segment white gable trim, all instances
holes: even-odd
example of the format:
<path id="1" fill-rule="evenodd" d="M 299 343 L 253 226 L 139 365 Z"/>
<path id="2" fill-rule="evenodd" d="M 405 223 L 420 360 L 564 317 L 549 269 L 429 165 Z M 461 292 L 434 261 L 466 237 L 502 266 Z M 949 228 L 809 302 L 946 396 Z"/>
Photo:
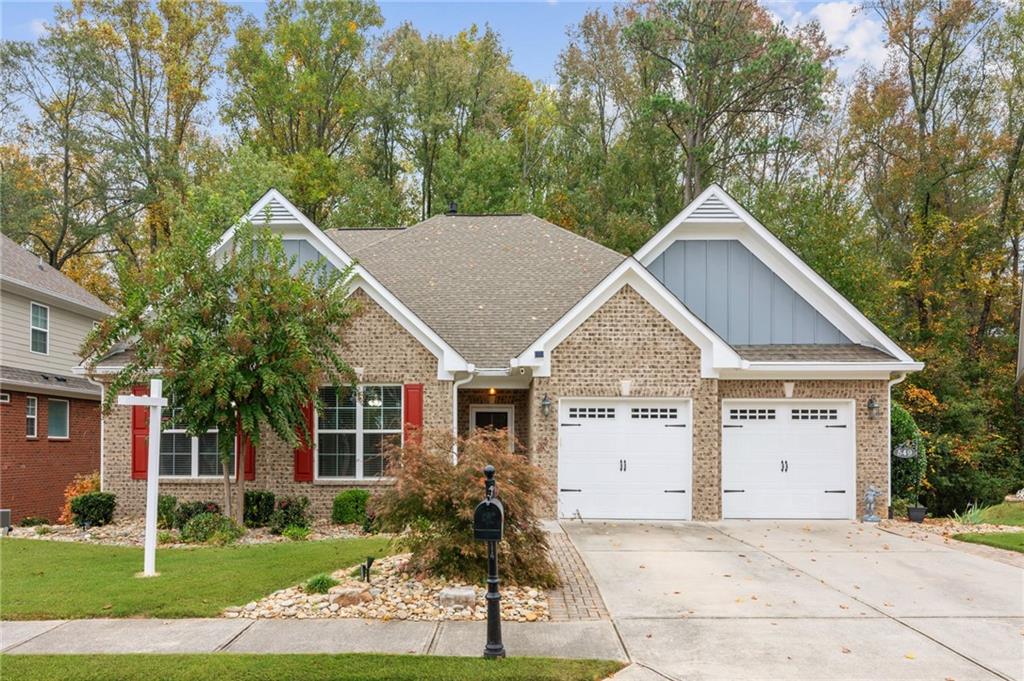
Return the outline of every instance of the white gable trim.
<path id="1" fill-rule="evenodd" d="M 362 290 L 426 348 L 438 358 L 438 380 L 452 380 L 454 372 L 468 370 L 469 365 L 463 357 L 361 265 L 360 265 L 276 189 L 270 189 L 256 202 L 243 219 L 258 225 L 266 225 L 285 239 L 305 239 L 339 271 L 351 267 L 351 275 L 347 283 L 350 294 L 357 290 Z M 231 242 L 237 229 L 237 224 L 227 230 L 213 250 L 210 256 L 215 257 Z"/>
<path id="2" fill-rule="evenodd" d="M 550 376 L 550 359 L 553 350 L 622 288 L 629 285 L 671 323 L 701 349 L 701 376 L 707 378 L 717 377 L 720 369 L 731 368 L 741 369 L 748 364 L 724 341 L 691 312 L 644 267 L 635 259 L 627 258 L 623 262 L 512 362 L 512 366 L 534 367 L 533 376 Z"/>
<path id="3" fill-rule="evenodd" d="M 798 294 L 852 341 L 884 350 L 901 362 L 914 363 L 912 358 L 782 242 L 776 237 L 718 185 L 711 185 L 647 242 L 634 256 L 647 267 L 677 239 L 737 239 Z"/>

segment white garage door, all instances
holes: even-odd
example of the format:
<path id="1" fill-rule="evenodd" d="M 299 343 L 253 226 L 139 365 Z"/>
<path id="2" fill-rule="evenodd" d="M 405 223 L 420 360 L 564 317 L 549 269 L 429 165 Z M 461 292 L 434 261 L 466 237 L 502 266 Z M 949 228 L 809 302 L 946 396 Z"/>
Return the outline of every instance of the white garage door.
<path id="1" fill-rule="evenodd" d="M 562 400 L 559 407 L 558 492 L 560 517 L 621 519 L 689 519 L 691 515 L 691 409 L 688 401 L 615 400 Z"/>
<path id="2" fill-rule="evenodd" d="M 723 401 L 722 474 L 724 518 L 854 518 L 856 497 L 855 476 L 855 427 L 852 405 L 848 402 L 822 401 Z"/>

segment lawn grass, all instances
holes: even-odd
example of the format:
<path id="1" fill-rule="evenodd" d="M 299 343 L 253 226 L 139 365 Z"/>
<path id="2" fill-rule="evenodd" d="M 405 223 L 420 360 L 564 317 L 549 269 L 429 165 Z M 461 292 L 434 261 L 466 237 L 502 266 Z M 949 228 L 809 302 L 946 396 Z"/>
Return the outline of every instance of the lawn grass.
<path id="1" fill-rule="evenodd" d="M 224 607 L 243 604 L 321 573 L 362 562 L 368 556 L 386 555 L 389 546 L 387 539 L 369 538 L 186 549 L 170 548 L 157 550 L 157 578 L 139 578 L 135 576 L 142 569 L 143 549 L 27 539 L 0 539 L 0 618 L 7 620 L 112 617 L 152 617 L 165 618 L 217 616 Z"/>
<path id="2" fill-rule="evenodd" d="M 1017 532 L 977 533 L 965 533 L 952 535 L 954 539 L 966 542 L 986 545 L 1002 549 L 1024 553 L 1024 531 Z"/>
<path id="3" fill-rule="evenodd" d="M 980 513 L 981 522 L 992 524 L 1020 526 L 1024 526 L 1024 503 L 1017 503 L 1003 502 L 1003 503 L 982 509 Z"/>
<path id="4" fill-rule="evenodd" d="M 511 658 L 503 660 L 486 660 L 474 658 L 350 654 L 340 655 L 245 655 L 220 653 L 195 655 L 7 655 L 0 658 L 0 666 L 5 677 L 25 681 L 61 679 L 67 681 L 106 681 L 144 679 L 148 681 L 219 681 L 223 679 L 313 681 L 419 681 L 425 679 L 440 681 L 593 681 L 606 678 L 622 667 L 621 663 L 609 661 L 532 658 Z"/>

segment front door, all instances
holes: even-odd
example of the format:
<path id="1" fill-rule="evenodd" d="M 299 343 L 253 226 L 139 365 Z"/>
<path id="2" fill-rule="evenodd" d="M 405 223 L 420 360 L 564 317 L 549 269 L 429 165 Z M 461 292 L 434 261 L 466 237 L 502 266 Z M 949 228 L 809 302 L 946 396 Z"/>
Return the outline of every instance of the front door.
<path id="1" fill-rule="evenodd" d="M 470 410 L 470 431 L 481 429 L 504 431 L 507 437 L 513 433 L 514 409 L 512 405 L 471 405 Z M 509 448 L 513 449 L 513 439 L 509 437 Z"/>

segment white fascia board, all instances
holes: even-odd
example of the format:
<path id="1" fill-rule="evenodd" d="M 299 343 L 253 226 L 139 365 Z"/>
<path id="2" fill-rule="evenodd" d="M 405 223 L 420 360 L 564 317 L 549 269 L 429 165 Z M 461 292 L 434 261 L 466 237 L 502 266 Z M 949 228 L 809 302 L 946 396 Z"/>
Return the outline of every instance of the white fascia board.
<path id="1" fill-rule="evenodd" d="M 534 367 L 534 376 L 550 377 L 550 360 L 552 351 L 624 286 L 629 285 L 701 350 L 701 376 L 708 378 L 717 377 L 721 368 L 742 368 L 747 364 L 730 346 L 689 310 L 634 258 L 627 258 L 600 283 L 575 305 L 521 354 L 509 363 L 514 367 Z M 534 357 L 537 351 L 543 352 L 543 358 Z"/>
<path id="2" fill-rule="evenodd" d="M 438 367 L 437 376 L 439 380 L 452 380 L 454 373 L 470 371 L 472 366 L 453 348 L 369 273 L 366 269 L 357 263 L 354 267 L 352 276 L 348 283 L 350 293 L 360 289 L 379 305 L 419 342 L 438 358 Z"/>
<path id="3" fill-rule="evenodd" d="M 817 362 L 749 362 L 747 366 L 739 370 L 730 369 L 720 372 L 720 379 L 727 380 L 793 379 L 800 380 L 822 379 L 827 380 L 868 379 L 889 379 L 895 373 L 906 373 L 923 369 L 925 364 L 918 362 L 835 362 L 831 363 Z"/>
<path id="4" fill-rule="evenodd" d="M 913 363 L 913 359 L 881 330 L 718 185 L 711 185 L 655 235 L 634 255 L 646 268 L 678 238 L 699 239 L 737 239 L 776 274 L 849 338 L 857 342 L 884 350 L 902 362 Z M 698 222 L 686 222 L 691 213 L 712 195 L 719 199 L 739 217 L 740 221 L 702 219 Z"/>

